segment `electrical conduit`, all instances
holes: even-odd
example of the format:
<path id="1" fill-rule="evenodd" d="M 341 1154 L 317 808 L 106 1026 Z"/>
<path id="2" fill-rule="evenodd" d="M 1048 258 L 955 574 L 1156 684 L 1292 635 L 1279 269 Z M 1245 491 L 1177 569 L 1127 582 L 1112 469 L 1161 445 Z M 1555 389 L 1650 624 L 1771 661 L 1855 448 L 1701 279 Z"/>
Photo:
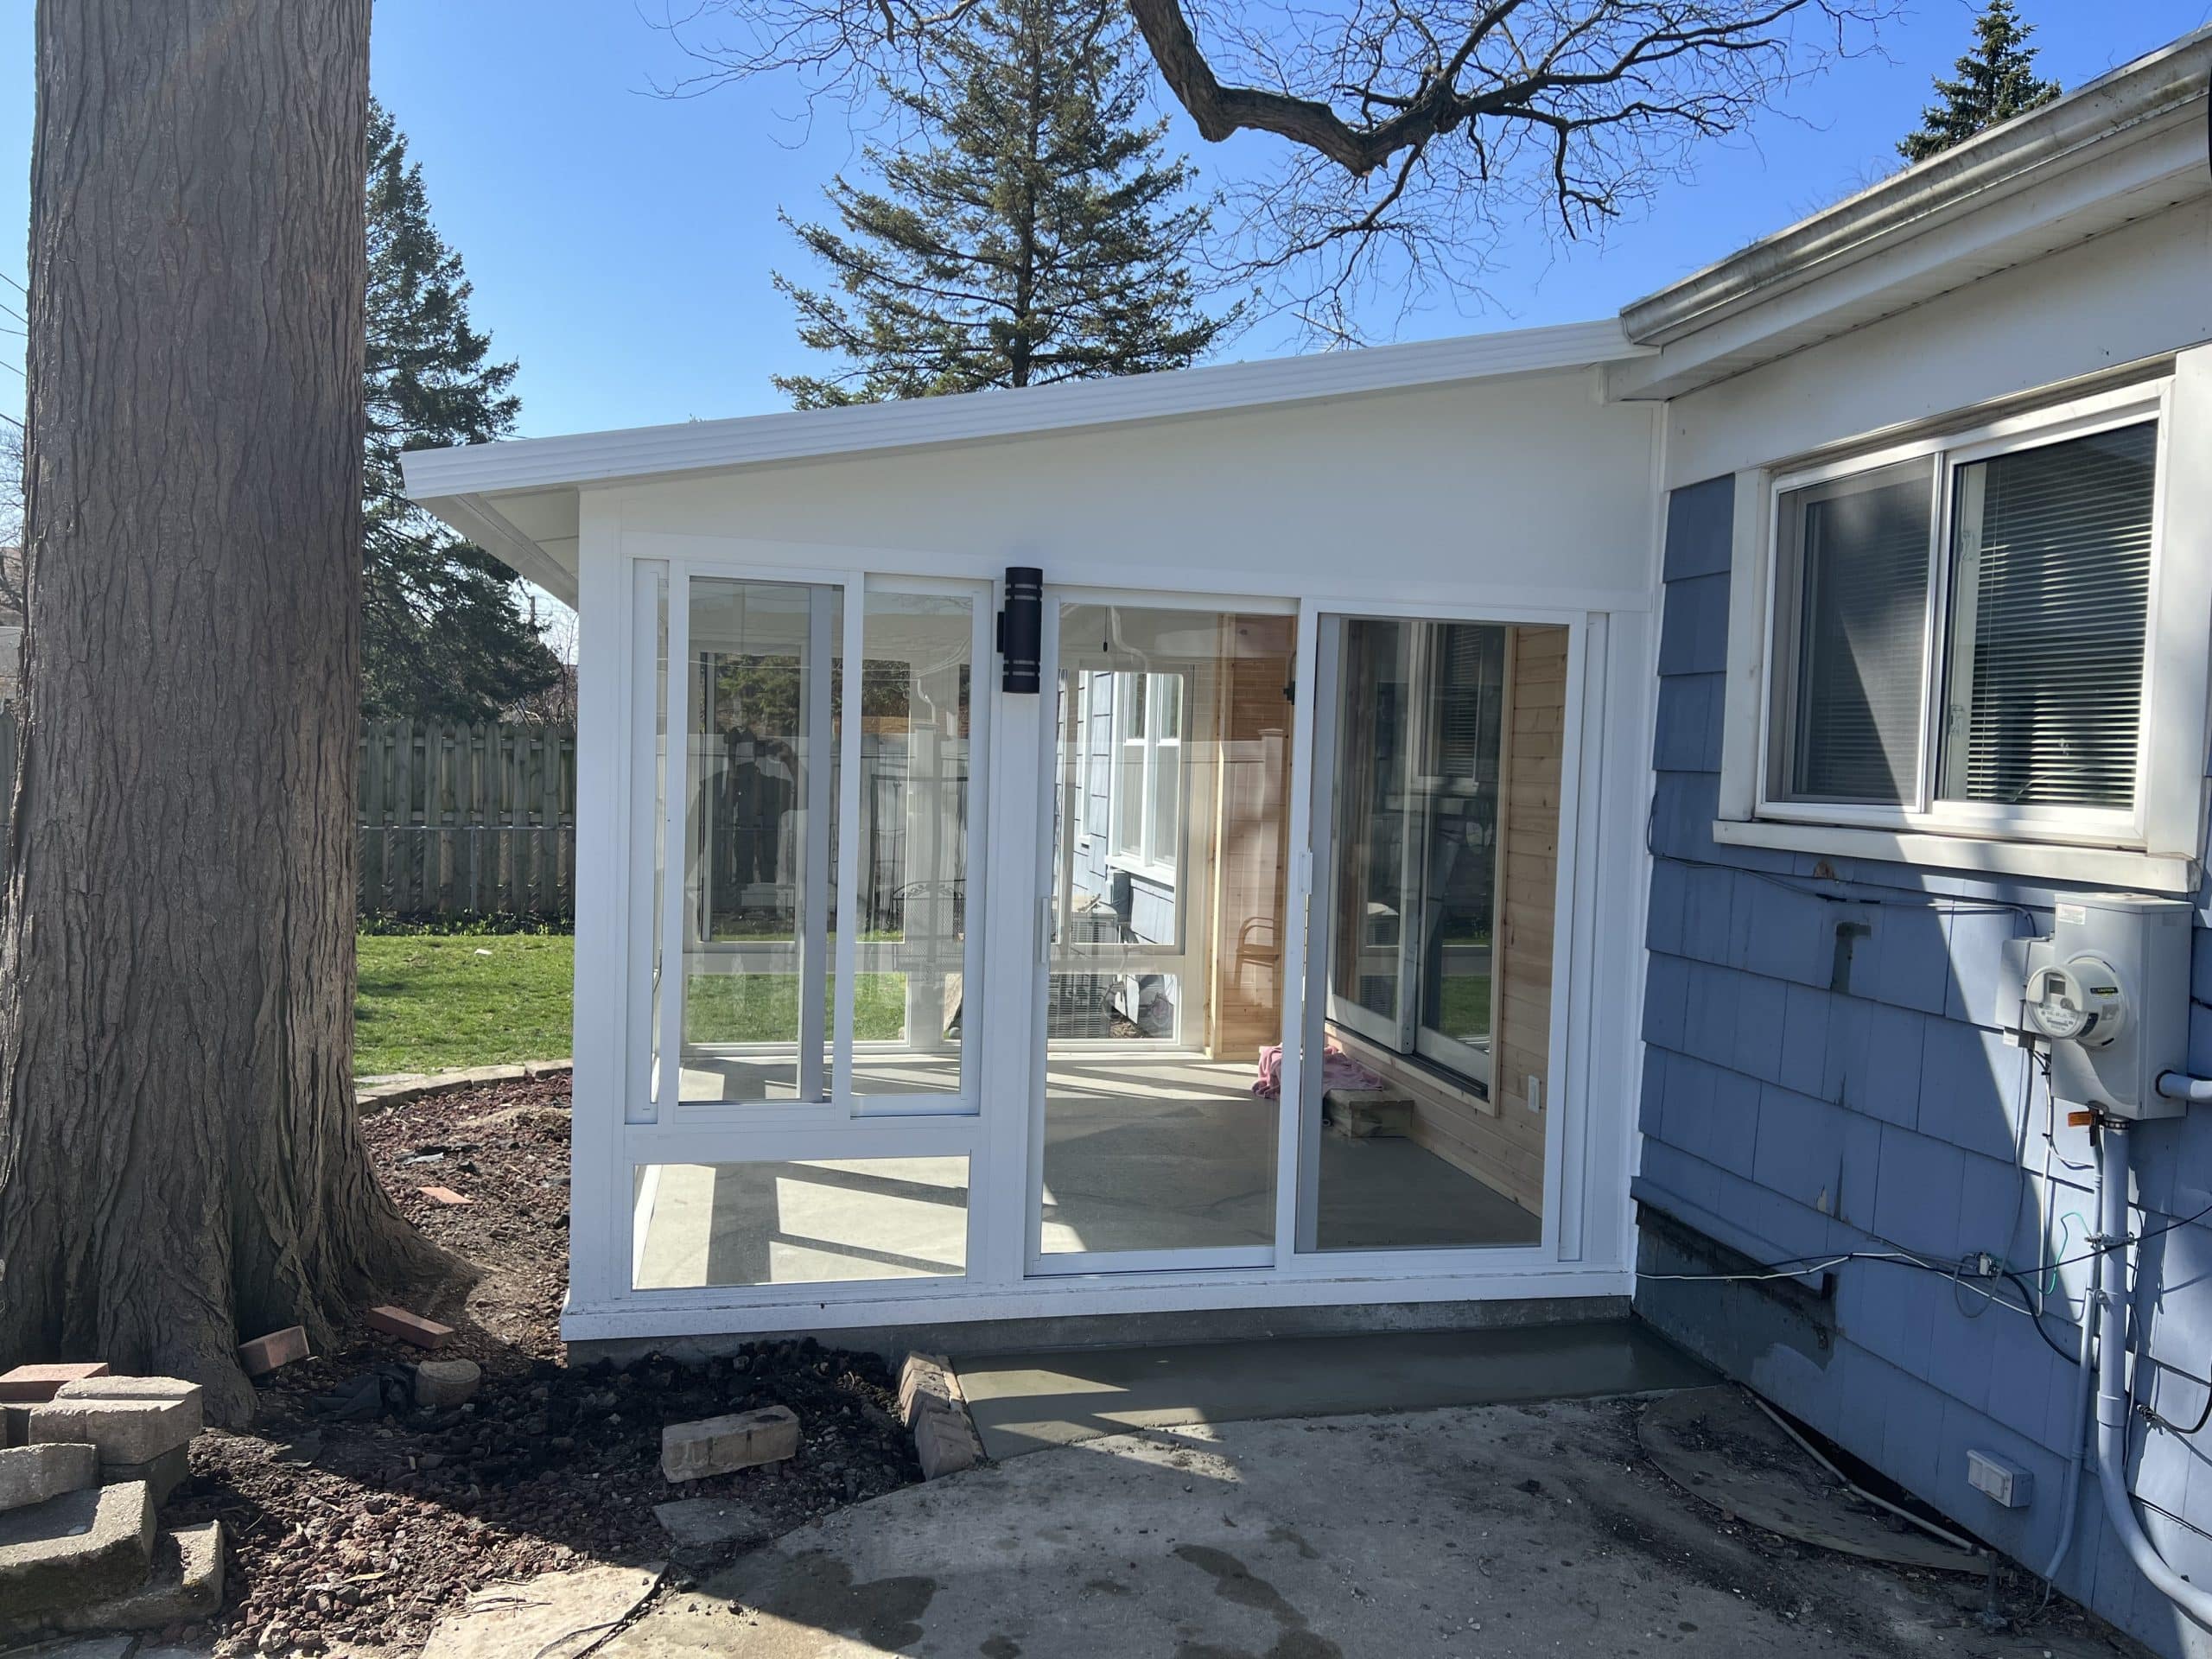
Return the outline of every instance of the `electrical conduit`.
<path id="1" fill-rule="evenodd" d="M 2143 1531 L 2126 1487 L 2126 1471 L 2131 1407 L 2126 1371 L 2129 1261 L 2127 1217 L 2130 1167 L 2129 1135 L 2125 1128 L 2107 1119 L 2097 1137 L 2098 1211 L 2100 1218 L 2098 1316 L 2104 1323 L 2098 1353 L 2098 1388 L 2096 1405 L 2098 1475 L 2108 1517 L 2126 1554 L 2151 1584 L 2198 1624 L 2212 1630 L 2212 1593 L 2189 1582 L 2168 1565 Z"/>

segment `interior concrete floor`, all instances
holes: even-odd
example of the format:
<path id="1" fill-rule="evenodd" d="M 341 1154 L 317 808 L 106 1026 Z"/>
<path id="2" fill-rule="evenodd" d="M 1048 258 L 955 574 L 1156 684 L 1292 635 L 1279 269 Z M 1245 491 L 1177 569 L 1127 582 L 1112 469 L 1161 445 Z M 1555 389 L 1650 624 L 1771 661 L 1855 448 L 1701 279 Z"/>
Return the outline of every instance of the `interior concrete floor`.
<path id="1" fill-rule="evenodd" d="M 1251 1094 L 1249 1068 L 1178 1056 L 1097 1051 L 1052 1058 L 1046 1108 L 1041 1243 L 1044 1255 L 1267 1248 L 1274 1242 L 1276 1103 Z M 957 1274 L 963 1270 L 968 1195 L 965 1160 L 931 1158 L 657 1166 L 637 1176 L 633 1282 L 639 1289 L 823 1282 Z M 1323 1250 L 1534 1244 L 1541 1234 L 1541 1218 L 1410 1141 L 1389 1137 L 1351 1140 L 1331 1132 L 1320 1135 L 1316 1240 Z M 957 1053 L 856 1057 L 856 1068 L 886 1086 L 932 1081 L 957 1089 Z M 736 1071 L 713 1073 L 714 1092 L 695 1096 L 687 1063 L 686 1098 L 716 1098 Z M 763 1063 L 731 1058 L 734 1069 Z"/>

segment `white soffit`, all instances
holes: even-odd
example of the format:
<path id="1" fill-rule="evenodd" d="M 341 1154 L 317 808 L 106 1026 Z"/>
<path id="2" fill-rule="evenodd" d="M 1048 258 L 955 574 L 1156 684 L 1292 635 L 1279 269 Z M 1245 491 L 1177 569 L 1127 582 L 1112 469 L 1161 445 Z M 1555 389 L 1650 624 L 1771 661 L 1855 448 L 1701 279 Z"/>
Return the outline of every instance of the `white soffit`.
<path id="1" fill-rule="evenodd" d="M 1589 368 L 1655 353 L 1656 348 L 1630 343 L 1617 320 L 1611 320 L 1018 390 L 994 390 L 942 397 L 410 452 L 402 457 L 408 494 L 530 580 L 575 602 L 577 488 L 878 451 L 1003 440 L 1110 424 L 1176 419 L 1516 375 Z"/>
<path id="2" fill-rule="evenodd" d="M 1986 276 L 2212 192 L 2212 138 L 2208 138 L 2207 99 L 2212 86 L 2212 29 L 2202 29 L 2107 74 L 2049 105 L 2005 123 L 1624 308 L 1624 332 L 1661 353 L 1607 371 L 1608 390 L 1615 397 L 1657 399 L 1695 390 L 1890 315 Z"/>

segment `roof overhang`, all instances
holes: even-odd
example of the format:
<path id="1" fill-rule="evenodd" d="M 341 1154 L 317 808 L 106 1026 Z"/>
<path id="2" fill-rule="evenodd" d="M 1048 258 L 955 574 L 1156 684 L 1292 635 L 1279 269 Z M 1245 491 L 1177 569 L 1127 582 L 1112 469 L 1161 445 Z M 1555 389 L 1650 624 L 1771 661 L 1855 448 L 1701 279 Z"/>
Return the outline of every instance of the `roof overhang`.
<path id="1" fill-rule="evenodd" d="M 573 604 L 576 594 L 577 493 L 585 486 L 607 486 L 802 461 L 955 444 L 1000 442 L 1128 423 L 1175 420 L 1535 373 L 1597 368 L 1656 353 L 1626 340 L 1617 320 L 1610 320 L 1043 387 L 988 391 L 925 399 L 410 452 L 402 458 L 408 495 L 525 577 Z"/>
<path id="2" fill-rule="evenodd" d="M 1669 397 L 1732 376 L 1920 303 L 1995 272 L 2212 192 L 2212 130 L 2207 130 L 2208 88 L 2212 88 L 2212 28 L 2191 35 L 1864 191 L 1623 309 L 1624 333 L 1659 353 L 1607 373 L 1615 397 Z"/>

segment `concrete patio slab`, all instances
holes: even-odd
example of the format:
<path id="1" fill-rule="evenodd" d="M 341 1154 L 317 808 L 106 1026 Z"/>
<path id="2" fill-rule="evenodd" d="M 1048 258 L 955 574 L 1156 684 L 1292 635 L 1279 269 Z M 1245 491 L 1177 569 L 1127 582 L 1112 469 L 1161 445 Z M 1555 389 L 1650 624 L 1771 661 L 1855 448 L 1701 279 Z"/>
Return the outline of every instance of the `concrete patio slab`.
<path id="1" fill-rule="evenodd" d="M 1633 1430 L 1639 1402 L 1607 1400 L 1207 1427 L 1090 1440 L 895 1493 L 791 1533 L 689 1592 L 671 1596 L 605 1644 L 601 1659 L 843 1659 L 893 1651 L 1015 1659 L 1555 1659 L 1559 1654 L 1695 1656 L 1697 1659 L 2078 1659 L 2139 1651 L 2053 1618 L 2020 1635 L 1987 1636 L 1974 1624 L 1980 1585 L 1879 1567 L 1771 1538 L 1685 1497 L 1638 1456 Z M 2015 1582 L 2014 1611 L 2033 1604 L 2032 1586 Z"/>
<path id="2" fill-rule="evenodd" d="M 954 1357 L 953 1363 L 988 1454 L 995 1459 L 1136 1428 L 1638 1393 L 1710 1384 L 1713 1374 L 1634 1320 L 1613 1320 L 1497 1330 L 1296 1337 L 1269 1340 L 1025 1352 Z"/>

